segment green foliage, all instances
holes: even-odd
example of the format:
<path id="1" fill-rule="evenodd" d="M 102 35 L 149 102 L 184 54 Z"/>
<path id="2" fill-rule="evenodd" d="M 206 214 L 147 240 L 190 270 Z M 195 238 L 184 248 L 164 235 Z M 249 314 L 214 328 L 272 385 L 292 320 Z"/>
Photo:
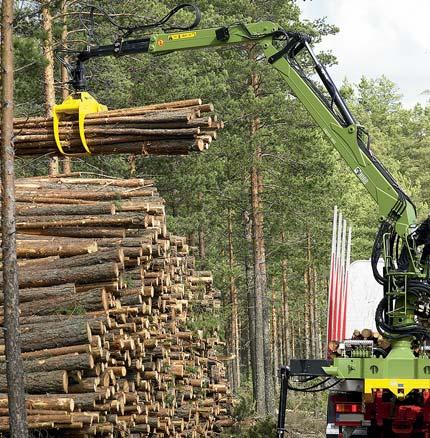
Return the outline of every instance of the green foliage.
<path id="1" fill-rule="evenodd" d="M 219 328 L 219 315 L 202 312 L 200 308 L 194 305 L 190 312 L 191 316 L 187 321 L 187 329 L 195 332 L 202 329 L 204 335 L 210 335 Z"/>
<path id="2" fill-rule="evenodd" d="M 272 437 L 276 436 L 276 422 L 274 418 L 270 417 L 269 418 L 257 422 L 254 426 L 250 428 L 246 436 L 249 438 L 263 438 Z"/>
<path id="3" fill-rule="evenodd" d="M 167 407 L 173 407 L 176 400 L 176 397 L 174 393 L 170 392 L 168 392 L 165 398 L 165 403 Z"/>
<path id="4" fill-rule="evenodd" d="M 126 287 L 131 288 L 135 287 L 136 285 L 136 283 L 132 276 L 132 274 L 125 272 L 124 275 L 123 280 Z"/>
<path id="5" fill-rule="evenodd" d="M 233 411 L 233 417 L 239 422 L 240 422 L 252 417 L 254 415 L 255 405 L 252 394 L 252 382 L 246 382 L 239 390 L 236 396 L 236 404 Z"/>
<path id="6" fill-rule="evenodd" d="M 295 392 L 290 392 L 287 405 L 287 410 L 298 413 L 302 412 L 307 414 L 316 418 L 324 418 L 326 414 L 328 394 L 328 392 L 321 392 L 310 394 Z"/>
<path id="7" fill-rule="evenodd" d="M 25 116 L 39 114 L 43 107 L 43 87 L 42 76 L 45 63 L 41 54 L 40 45 L 34 38 L 25 36 L 18 36 L 14 38 L 16 80 L 15 81 L 16 114 L 19 116 Z"/>
<path id="8" fill-rule="evenodd" d="M 198 369 L 196 367 L 190 366 L 185 366 L 184 369 L 185 372 L 188 373 L 193 374 L 197 373 Z"/>

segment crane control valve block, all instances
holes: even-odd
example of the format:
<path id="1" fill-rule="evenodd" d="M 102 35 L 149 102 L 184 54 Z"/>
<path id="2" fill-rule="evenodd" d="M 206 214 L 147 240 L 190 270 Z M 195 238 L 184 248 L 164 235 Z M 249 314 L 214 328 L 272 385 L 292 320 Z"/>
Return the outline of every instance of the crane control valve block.
<path id="1" fill-rule="evenodd" d="M 338 352 L 340 353 L 342 357 L 363 358 L 368 358 L 373 356 L 374 341 L 370 340 L 345 340 L 339 344 Z"/>

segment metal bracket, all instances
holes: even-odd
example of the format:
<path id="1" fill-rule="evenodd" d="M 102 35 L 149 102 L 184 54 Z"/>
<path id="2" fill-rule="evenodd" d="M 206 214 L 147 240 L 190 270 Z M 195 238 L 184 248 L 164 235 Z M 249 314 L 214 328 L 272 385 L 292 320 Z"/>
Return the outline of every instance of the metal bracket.
<path id="1" fill-rule="evenodd" d="M 228 27 L 222 27 L 218 29 L 217 29 L 215 33 L 216 33 L 216 39 L 219 41 L 228 41 L 230 37 L 230 32 Z"/>

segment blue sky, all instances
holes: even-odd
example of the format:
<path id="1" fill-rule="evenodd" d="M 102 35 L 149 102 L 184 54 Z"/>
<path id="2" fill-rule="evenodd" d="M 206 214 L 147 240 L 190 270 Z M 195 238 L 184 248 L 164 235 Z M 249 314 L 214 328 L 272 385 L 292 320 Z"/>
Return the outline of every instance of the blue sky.
<path id="1" fill-rule="evenodd" d="M 345 0 L 297 0 L 302 10 L 302 17 L 310 20 L 326 16 L 328 22 L 339 27 L 340 31 L 337 35 L 327 37 L 317 48 L 326 50 L 331 49 L 338 59 L 338 65 L 331 68 L 330 72 L 338 86 L 345 77 L 356 84 L 363 75 L 375 79 L 383 74 L 396 83 L 403 97 L 404 106 L 410 107 L 419 102 L 423 103 L 430 97 L 420 94 L 424 91 L 430 89 L 430 0 L 424 0 Z"/>

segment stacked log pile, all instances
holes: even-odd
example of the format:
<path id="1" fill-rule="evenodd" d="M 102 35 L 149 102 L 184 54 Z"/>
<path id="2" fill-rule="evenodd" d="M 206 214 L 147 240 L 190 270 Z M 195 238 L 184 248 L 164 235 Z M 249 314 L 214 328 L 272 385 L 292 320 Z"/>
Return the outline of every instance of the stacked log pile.
<path id="1" fill-rule="evenodd" d="M 376 331 L 372 331 L 371 329 L 366 328 L 361 330 L 355 329 L 350 339 L 353 341 L 370 341 L 373 343 L 373 347 L 378 354 L 383 354 L 385 355 L 389 353 L 391 349 L 391 343 L 389 339 L 384 338 L 381 334 Z M 328 354 L 330 358 L 340 357 L 343 353 L 342 349 L 339 348 L 342 343 L 338 341 L 330 341 L 328 345 Z"/>
<path id="2" fill-rule="evenodd" d="M 143 180 L 69 178 L 31 178 L 17 181 L 17 230 L 22 340 L 29 425 L 31 429 L 59 430 L 61 436 L 187 437 L 216 436 L 223 426 L 231 424 L 229 416 L 231 401 L 223 364 L 217 354 L 221 343 L 216 333 L 205 333 L 197 328 L 190 309 L 212 314 L 220 304 L 220 293 L 213 288 L 211 272 L 197 272 L 185 238 L 172 235 L 167 232 L 164 204 L 152 182 Z M 8 431 L 8 426 L 3 331 L 0 333 L 0 431 Z M 4 310 L 0 306 L 0 320 Z"/>
<path id="3" fill-rule="evenodd" d="M 217 130 L 223 127 L 223 123 L 217 120 L 216 115 L 210 115 L 214 108 L 212 104 L 203 104 L 200 99 L 192 99 L 167 103 L 150 105 L 141 107 L 106 111 L 87 115 L 85 119 L 85 137 L 89 148 L 93 155 L 102 155 L 124 153 L 131 153 L 147 155 L 185 155 L 193 151 L 200 152 L 208 148 L 210 144 L 217 137 Z M 14 121 L 15 136 L 14 140 L 16 155 L 21 156 L 60 155 L 60 153 L 55 142 L 52 118 L 35 117 L 37 118 L 18 119 Z M 82 144 L 76 115 L 63 115 L 59 124 L 60 139 L 64 152 L 68 154 L 86 154 Z"/>

